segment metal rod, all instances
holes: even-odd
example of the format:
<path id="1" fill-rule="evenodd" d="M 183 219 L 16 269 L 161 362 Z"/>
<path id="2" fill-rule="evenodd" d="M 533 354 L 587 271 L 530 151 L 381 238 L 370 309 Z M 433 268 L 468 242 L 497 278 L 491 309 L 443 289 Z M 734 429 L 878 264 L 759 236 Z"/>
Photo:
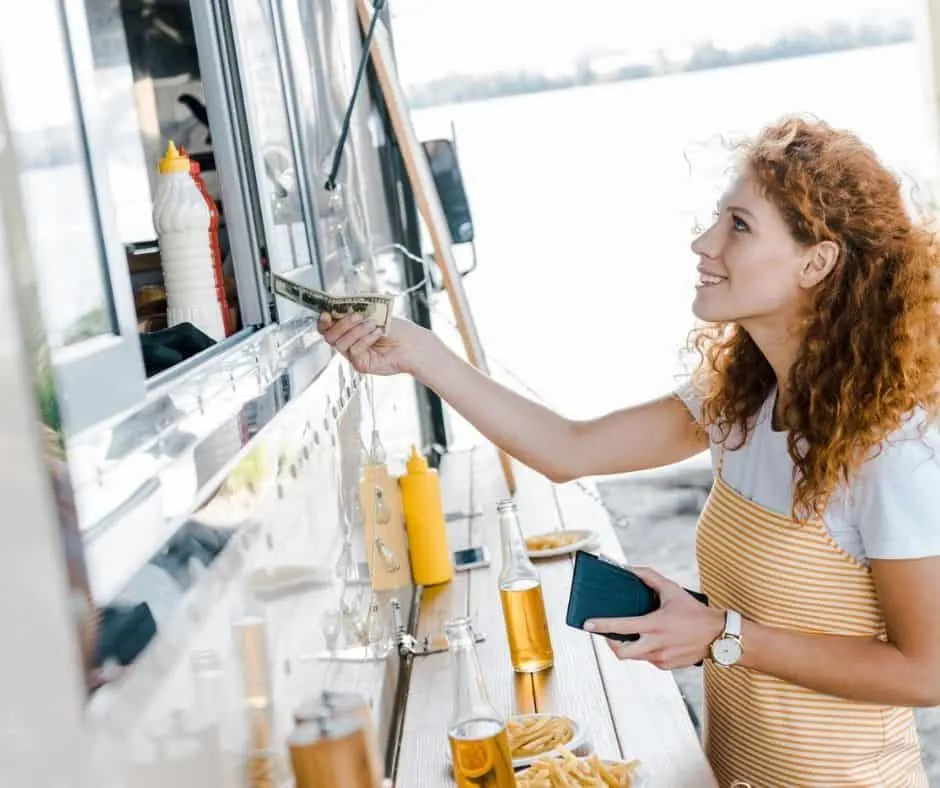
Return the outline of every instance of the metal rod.
<path id="1" fill-rule="evenodd" d="M 386 750 L 385 765 L 386 777 L 394 779 L 397 775 L 407 704 L 414 656 L 410 654 L 401 656 L 398 677 L 393 705 L 388 742 Z M 423 587 L 415 586 L 408 617 L 407 632 L 416 632 L 419 618 Z"/>
<path id="2" fill-rule="evenodd" d="M 347 105 L 339 138 L 334 152 L 330 171 L 325 184 L 326 190 L 333 191 L 336 185 L 336 181 L 345 145 L 349 132 L 352 114 L 365 70 L 369 60 L 371 44 L 380 14 L 385 4 L 385 0 L 373 0 L 373 15 L 368 32 L 363 42 L 362 52 L 351 96 Z"/>

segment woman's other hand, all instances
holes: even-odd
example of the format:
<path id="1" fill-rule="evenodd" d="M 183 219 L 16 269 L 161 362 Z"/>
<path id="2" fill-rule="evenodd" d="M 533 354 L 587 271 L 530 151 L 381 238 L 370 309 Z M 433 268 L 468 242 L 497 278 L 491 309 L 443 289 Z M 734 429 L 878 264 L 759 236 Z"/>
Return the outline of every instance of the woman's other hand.
<path id="1" fill-rule="evenodd" d="M 393 318 L 386 333 L 372 321 L 354 313 L 335 321 L 329 314 L 322 314 L 318 322 L 318 329 L 326 341 L 345 357 L 358 373 L 384 376 L 402 373 L 414 374 L 418 362 L 422 356 L 430 333 L 415 324 L 405 320 Z"/>
<path id="2" fill-rule="evenodd" d="M 704 605 L 680 586 L 651 569 L 630 567 L 637 575 L 659 594 L 662 606 L 654 612 L 641 617 L 596 619 L 585 622 L 585 629 L 596 634 L 640 634 L 639 640 L 624 642 L 608 639 L 607 643 L 619 659 L 646 660 L 660 669 L 671 670 L 696 665 L 707 656 L 711 643 L 724 631 L 725 615 L 723 611 Z"/>

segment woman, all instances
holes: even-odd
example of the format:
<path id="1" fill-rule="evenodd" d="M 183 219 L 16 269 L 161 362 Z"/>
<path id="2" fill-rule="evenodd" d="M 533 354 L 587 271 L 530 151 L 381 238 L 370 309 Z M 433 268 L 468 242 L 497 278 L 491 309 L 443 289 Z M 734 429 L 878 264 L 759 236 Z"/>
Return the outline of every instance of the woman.
<path id="1" fill-rule="evenodd" d="M 713 223 L 692 245 L 700 275 L 692 311 L 704 324 L 693 337 L 702 359 L 690 382 L 675 394 L 590 421 L 571 421 L 502 387 L 451 354 L 429 331 L 397 320 L 386 336 L 366 321 L 322 319 L 323 335 L 364 374 L 410 373 L 437 392 L 498 446 L 555 481 L 659 467 L 711 449 L 717 479 L 698 525 L 696 550 L 707 607 L 652 570 L 638 571 L 663 597 L 662 609 L 644 618 L 589 621 L 595 633 L 640 632 L 639 641 L 610 645 L 621 659 L 641 659 L 668 670 L 705 660 L 706 751 L 721 786 L 926 786 L 910 707 L 940 705 L 940 440 L 929 426 L 937 408 L 940 377 L 938 246 L 933 234 L 911 222 L 896 181 L 856 137 L 818 122 L 786 117 L 743 147 L 735 181 L 718 206 Z M 583 321 L 584 341 L 592 341 L 589 315 Z"/>

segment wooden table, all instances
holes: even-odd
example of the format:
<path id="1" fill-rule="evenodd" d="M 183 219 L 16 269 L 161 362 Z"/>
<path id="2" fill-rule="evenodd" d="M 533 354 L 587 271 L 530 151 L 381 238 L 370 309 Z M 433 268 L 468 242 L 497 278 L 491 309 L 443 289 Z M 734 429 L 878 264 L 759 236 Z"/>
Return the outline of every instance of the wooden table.
<path id="1" fill-rule="evenodd" d="M 618 661 L 601 638 L 574 630 L 564 624 L 572 564 L 570 556 L 538 562 L 556 659 L 552 671 L 524 676 L 512 671 L 497 587 L 501 556 L 495 502 L 507 494 L 496 451 L 485 445 L 466 452 L 446 455 L 441 472 L 446 511 L 463 515 L 451 521 L 449 533 L 452 549 L 483 544 L 491 551 L 491 567 L 457 573 L 453 581 L 443 587 L 424 590 L 417 631 L 418 638 L 441 635 L 448 617 L 471 615 L 476 630 L 487 636 L 478 648 L 492 702 L 501 713 L 561 712 L 586 725 L 595 750 L 603 758 L 640 758 L 650 775 L 652 785 L 673 788 L 706 788 L 716 785 L 672 675 L 644 663 Z M 447 732 L 452 706 L 448 653 L 416 658 L 413 663 L 395 783 L 402 788 L 426 788 L 455 785 L 449 768 Z M 603 552 L 621 559 L 622 551 L 604 510 L 575 486 L 552 486 L 548 481 L 516 463 L 519 488 L 516 495 L 524 533 L 534 533 L 560 528 L 590 528 L 599 532 Z"/>

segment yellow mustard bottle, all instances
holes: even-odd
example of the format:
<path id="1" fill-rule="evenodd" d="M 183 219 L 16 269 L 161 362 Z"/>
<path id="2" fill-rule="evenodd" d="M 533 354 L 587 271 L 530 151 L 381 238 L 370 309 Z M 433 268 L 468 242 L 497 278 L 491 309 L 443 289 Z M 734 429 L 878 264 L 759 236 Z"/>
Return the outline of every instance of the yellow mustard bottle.
<path id="1" fill-rule="evenodd" d="M 411 455 L 406 464 L 407 472 L 399 478 L 414 582 L 420 585 L 434 585 L 448 582 L 452 579 L 454 570 L 442 502 L 439 476 L 436 470 L 432 469 L 413 445 Z"/>

